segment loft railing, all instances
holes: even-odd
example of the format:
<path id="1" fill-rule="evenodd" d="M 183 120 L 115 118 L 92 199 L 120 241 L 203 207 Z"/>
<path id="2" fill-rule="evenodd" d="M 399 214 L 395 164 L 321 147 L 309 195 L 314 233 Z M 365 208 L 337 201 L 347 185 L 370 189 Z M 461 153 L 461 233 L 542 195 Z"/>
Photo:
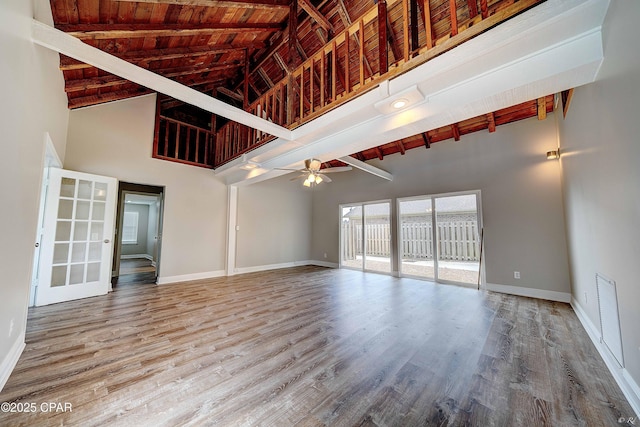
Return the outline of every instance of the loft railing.
<path id="1" fill-rule="evenodd" d="M 436 39 L 435 34 L 442 33 L 441 25 L 448 23 L 446 19 L 437 20 L 438 29 L 432 23 L 429 1 L 421 0 L 380 0 L 376 5 L 336 36 L 328 43 L 246 108 L 251 113 L 291 129 L 301 125 L 376 87 L 380 82 L 399 75 L 460 44 L 544 0 L 505 1 L 490 14 L 486 0 L 473 0 L 463 3 L 450 0 L 449 21 L 450 29 L 445 35 Z M 215 168 L 275 138 L 236 122 L 230 122 L 217 131 L 214 161 Z M 458 16 L 466 18 L 459 21 Z"/>
<path id="2" fill-rule="evenodd" d="M 208 168 L 213 168 L 213 149 L 215 138 L 215 134 L 209 130 L 191 125 L 187 123 L 157 114 L 156 123 L 156 133 L 154 141 L 153 157 L 166 160 L 197 166 Z"/>

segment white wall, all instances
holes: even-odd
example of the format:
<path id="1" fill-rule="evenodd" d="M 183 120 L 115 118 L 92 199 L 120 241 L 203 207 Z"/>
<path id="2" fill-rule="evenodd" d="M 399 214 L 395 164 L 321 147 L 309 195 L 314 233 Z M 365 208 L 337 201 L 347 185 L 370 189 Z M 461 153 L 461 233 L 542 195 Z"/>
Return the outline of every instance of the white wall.
<path id="1" fill-rule="evenodd" d="M 165 187 L 163 234 L 161 253 L 160 281 L 187 279 L 197 275 L 204 277 L 219 274 L 225 267 L 225 256 L 227 193 L 226 185 L 217 179 L 211 170 L 151 158 L 152 150 L 155 108 L 155 94 L 71 111 L 69 118 L 69 134 L 64 168 L 114 177 L 124 181 Z"/>
<path id="2" fill-rule="evenodd" d="M 557 146 L 557 136 L 553 114 L 545 120 L 530 119 L 498 127 L 496 133 L 480 132 L 462 136 L 461 142 L 447 141 L 433 144 L 430 149 L 412 149 L 404 155 L 397 154 L 385 157 L 383 161 L 370 161 L 370 163 L 392 173 L 395 178 L 390 182 L 359 171 L 354 171 L 332 175 L 333 183 L 318 187 L 313 200 L 313 234 L 312 259 L 323 260 L 323 253 L 328 253 L 328 261 L 337 263 L 339 259 L 338 205 L 343 203 L 393 199 L 395 209 L 395 198 L 481 189 L 484 222 L 486 279 L 489 284 L 513 286 L 568 294 L 570 292 L 559 168 L 558 162 L 545 160 L 545 152 Z M 514 279 L 514 271 L 521 271 L 521 280 Z M 393 267 L 397 272 L 397 261 Z"/>
<path id="3" fill-rule="evenodd" d="M 0 51 L 2 55 L 0 62 L 0 144 L 2 152 L 0 159 L 0 194 L 2 198 L 0 205 L 0 218 L 2 241 L 0 248 L 0 269 L 2 276 L 0 283 L 0 377 L 0 388 L 3 386 L 23 344 L 35 241 L 44 149 L 44 134 L 48 131 L 60 156 L 64 155 L 67 130 L 67 103 L 62 75 L 59 69 L 59 55 L 34 45 L 30 40 L 32 16 L 50 24 L 52 20 L 48 2 L 42 2 L 41 7 L 35 9 L 29 0 L 1 0 L 0 5 Z"/>
<path id="4" fill-rule="evenodd" d="M 605 59 L 596 83 L 576 89 L 566 120 L 559 120 L 569 253 L 570 251 L 573 298 L 599 330 L 599 317 L 595 276 L 599 272 L 616 281 L 625 364 L 627 372 L 634 380 L 636 385 L 640 383 L 640 285 L 640 160 L 640 57 L 637 44 L 640 39 L 640 1 L 613 1 L 610 7 L 603 29 Z"/>
<path id="5" fill-rule="evenodd" d="M 263 266 L 272 266 L 309 260 L 310 248 L 312 212 L 311 213 L 312 190 L 304 187 L 300 181 L 289 181 L 293 175 L 286 176 L 248 186 L 238 187 L 238 210 L 237 223 L 239 227 L 237 234 L 236 268 L 241 271 Z"/>

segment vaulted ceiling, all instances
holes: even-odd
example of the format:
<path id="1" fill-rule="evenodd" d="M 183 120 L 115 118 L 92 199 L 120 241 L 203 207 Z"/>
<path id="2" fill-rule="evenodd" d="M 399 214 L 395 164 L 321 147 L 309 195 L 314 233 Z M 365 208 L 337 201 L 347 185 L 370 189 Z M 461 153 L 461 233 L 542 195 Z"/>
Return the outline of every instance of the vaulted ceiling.
<path id="1" fill-rule="evenodd" d="M 460 50 L 447 65 L 439 58 L 455 47 L 546 0 L 136 0 L 51 0 L 55 27 L 95 48 L 256 115 L 255 104 L 269 95 L 275 109 L 285 95 L 270 95 L 289 75 L 312 81 L 287 95 L 299 103 L 299 114 L 287 123 L 275 122 L 291 129 L 290 136 L 281 137 L 265 149 L 249 148 L 253 159 L 267 166 L 264 173 L 313 156 L 335 166 L 348 154 L 359 161 L 377 158 L 451 138 L 457 140 L 466 133 L 486 129 L 494 132 L 495 126 L 533 116 L 543 117 L 554 108 L 554 93 L 593 80 L 602 52 L 592 43 L 589 29 L 598 23 L 606 8 L 605 0 L 550 1 L 551 5 L 467 49 Z M 139 79 L 138 84 L 62 54 L 60 64 L 71 109 L 152 93 Z M 367 119 L 380 114 L 373 106 L 411 86 L 424 96 L 400 132 L 393 114 L 383 111 L 375 130 Z M 316 100 L 332 90 L 321 82 L 333 72 L 333 92 L 343 90 L 345 95 L 332 96 L 332 101 L 350 101 L 344 113 L 337 112 L 336 106 L 327 105 L 314 112 Z M 239 170 L 248 157 L 243 155 L 218 170 L 222 174 L 233 172 L 227 182 L 254 179 Z M 162 110 L 185 106 L 183 102 L 160 93 Z M 548 70 L 535 68 L 537 64 L 550 64 L 548 53 L 578 52 L 575 56 L 564 54 Z M 349 138 L 359 128 L 371 133 L 372 138 Z M 388 56 L 389 72 L 382 73 L 381 54 Z M 427 69 L 420 65 L 429 60 L 439 64 Z M 338 69 L 325 68 L 325 59 Z M 380 16 L 380 4 L 388 9 Z M 386 15 L 386 25 L 378 19 Z M 558 13 L 566 17 L 556 20 Z"/>

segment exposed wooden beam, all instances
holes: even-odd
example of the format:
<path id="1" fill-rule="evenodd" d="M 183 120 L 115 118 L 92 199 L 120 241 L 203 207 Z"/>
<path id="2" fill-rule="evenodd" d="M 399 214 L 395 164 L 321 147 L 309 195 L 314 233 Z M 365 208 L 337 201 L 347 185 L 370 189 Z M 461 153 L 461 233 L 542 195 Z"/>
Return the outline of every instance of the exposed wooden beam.
<path id="1" fill-rule="evenodd" d="M 258 49 L 264 47 L 264 43 L 250 43 L 239 46 L 225 45 L 207 46 L 203 46 L 180 48 L 158 49 L 145 51 L 134 51 L 113 55 L 119 58 L 135 64 L 147 63 L 155 61 L 178 59 L 193 57 L 199 57 L 224 53 L 248 49 Z M 60 62 L 60 69 L 64 71 L 91 68 L 93 67 L 90 65 L 62 55 Z"/>
<path id="2" fill-rule="evenodd" d="M 289 38 L 290 30 L 286 27 L 275 40 L 274 40 L 263 54 L 261 54 L 261 58 L 254 61 L 254 67 L 251 71 L 252 75 L 258 69 L 263 66 L 265 62 L 269 60 L 275 53 L 287 43 L 289 42 Z M 312 18 L 307 15 L 302 21 L 297 24 L 302 25 L 308 20 Z M 323 0 L 318 6 L 317 8 L 320 8 L 330 0 Z M 290 72 L 293 67 L 288 67 Z"/>
<path id="3" fill-rule="evenodd" d="M 418 13 L 419 15 L 418 6 L 418 0 L 409 0 L 410 25 L 411 52 L 413 52 L 419 49 L 418 32 Z"/>
<path id="4" fill-rule="evenodd" d="M 374 150 L 379 160 L 383 160 L 384 156 L 382 151 L 379 146 L 375 147 L 374 146 Z"/>
<path id="5" fill-rule="evenodd" d="M 460 134 L 459 127 L 457 123 L 455 123 L 451 125 L 452 133 L 455 141 L 460 141 Z"/>
<path id="6" fill-rule="evenodd" d="M 271 23 L 257 23 L 253 24 L 235 23 L 207 23 L 205 24 L 66 24 L 58 25 L 58 29 L 81 40 L 96 40 L 122 38 L 168 37 L 175 36 L 187 36 L 206 35 L 221 32 L 274 32 L 282 30 L 282 25 Z"/>
<path id="7" fill-rule="evenodd" d="M 478 15 L 478 13 L 477 0 L 467 0 L 469 14 L 469 18 L 472 19 L 476 16 Z"/>
<path id="8" fill-rule="evenodd" d="M 393 28 L 390 22 L 389 18 L 387 13 L 387 36 L 388 44 L 391 48 L 391 51 L 393 55 L 394 62 L 401 58 L 403 55 L 395 41 L 396 39 Z"/>
<path id="9" fill-rule="evenodd" d="M 154 4 L 171 4 L 189 6 L 201 6 L 208 7 L 231 8 L 264 9 L 283 9 L 288 8 L 288 0 L 117 0 L 123 2 L 149 3 Z"/>
<path id="10" fill-rule="evenodd" d="M 388 55 L 387 32 L 387 23 L 388 19 L 387 12 L 387 5 L 386 0 L 378 0 L 378 56 L 380 67 L 380 74 L 385 74 L 388 70 Z"/>
<path id="11" fill-rule="evenodd" d="M 429 48 L 433 47 L 434 36 L 433 33 L 433 28 L 431 20 L 431 15 L 430 4 L 429 0 L 423 0 L 417 4 L 422 6 L 421 8 L 423 17 L 423 21 L 425 29 L 426 41 L 426 47 Z"/>
<path id="12" fill-rule="evenodd" d="M 456 0 L 450 0 L 450 10 L 451 32 L 451 36 L 454 36 L 458 34 L 457 8 L 456 4 Z"/>
<path id="13" fill-rule="evenodd" d="M 115 91 L 104 94 L 92 95 L 83 97 L 71 98 L 68 102 L 68 108 L 71 109 L 79 108 L 118 100 L 140 96 L 152 93 L 154 91 L 147 89 L 137 91 Z"/>
<path id="14" fill-rule="evenodd" d="M 537 114 L 538 120 L 543 120 L 546 118 L 547 114 L 546 97 L 542 97 L 537 99 Z"/>
<path id="15" fill-rule="evenodd" d="M 244 60 L 245 64 L 244 69 L 244 78 L 243 95 L 244 93 L 243 102 L 243 107 L 246 111 L 249 105 L 249 97 L 248 90 L 250 73 L 249 72 L 249 57 L 248 50 L 245 50 L 244 55 L 245 53 Z"/>
<path id="16" fill-rule="evenodd" d="M 218 87 L 217 90 L 220 93 L 228 97 L 240 102 L 243 102 L 244 98 L 243 94 L 238 93 L 230 90 L 224 87 Z"/>
<path id="17" fill-rule="evenodd" d="M 491 112 L 487 114 L 488 128 L 489 132 L 492 133 L 496 131 L 496 126 L 494 113 L 492 112 Z"/>
<path id="18" fill-rule="evenodd" d="M 480 5 L 482 18 L 485 19 L 489 16 L 488 11 L 488 9 L 487 0 L 480 0 Z"/>
<path id="19" fill-rule="evenodd" d="M 129 81 L 120 77 L 112 75 L 84 79 L 67 80 L 65 84 L 65 92 L 72 92 L 90 89 L 95 89 L 120 85 L 129 83 Z M 201 74 L 214 71 L 220 71 L 239 67 L 242 64 L 234 63 L 224 63 L 213 66 L 204 68 L 182 67 L 172 69 L 158 70 L 152 70 L 167 78 L 173 78 Z"/>
<path id="20" fill-rule="evenodd" d="M 282 57 L 278 52 L 273 53 L 273 57 L 278 64 L 287 75 L 291 73 L 291 70 Z"/>
<path id="21" fill-rule="evenodd" d="M 397 145 L 400 151 L 401 155 L 404 155 L 406 150 L 405 151 L 405 147 L 403 142 L 400 138 L 400 140 L 396 141 L 396 145 Z"/>
<path id="22" fill-rule="evenodd" d="M 381 169 L 368 164 L 351 156 L 347 156 L 336 159 L 346 164 L 364 171 L 372 174 L 381 178 L 391 181 L 393 180 L 393 175 L 388 172 Z"/>
<path id="23" fill-rule="evenodd" d="M 568 90 L 566 90 L 561 92 L 561 96 L 563 107 L 563 117 L 566 117 L 570 104 L 573 95 L 574 89 L 572 88 Z"/>
<path id="24" fill-rule="evenodd" d="M 269 134 L 288 140 L 292 140 L 292 134 L 290 130 L 225 103 L 172 80 L 122 60 L 85 43 L 72 36 L 36 20 L 31 20 L 31 38 L 34 43 L 44 47 L 91 64 L 105 71 L 118 75 L 123 78 L 178 99 L 209 112 L 220 115 L 228 119 L 262 131 Z"/>
<path id="25" fill-rule="evenodd" d="M 426 149 L 429 149 L 431 144 L 431 142 L 430 137 L 429 137 L 427 132 L 423 132 L 421 135 Z"/>
<path id="26" fill-rule="evenodd" d="M 288 61 L 289 68 L 293 68 L 295 63 L 295 51 L 294 47 L 298 44 L 297 41 L 298 34 L 297 33 L 298 22 L 297 15 L 297 0 L 291 0 L 290 7 L 288 25 L 289 52 Z"/>
<path id="27" fill-rule="evenodd" d="M 274 85 L 274 82 L 273 82 L 265 71 L 261 68 L 259 70 L 258 68 L 258 73 L 260 76 L 271 89 Z"/>
<path id="28" fill-rule="evenodd" d="M 302 9 L 306 11 L 309 16 L 319 25 L 324 29 L 329 32 L 333 32 L 334 31 L 333 27 L 327 18 L 323 16 L 309 0 L 298 0 L 298 4 Z"/>

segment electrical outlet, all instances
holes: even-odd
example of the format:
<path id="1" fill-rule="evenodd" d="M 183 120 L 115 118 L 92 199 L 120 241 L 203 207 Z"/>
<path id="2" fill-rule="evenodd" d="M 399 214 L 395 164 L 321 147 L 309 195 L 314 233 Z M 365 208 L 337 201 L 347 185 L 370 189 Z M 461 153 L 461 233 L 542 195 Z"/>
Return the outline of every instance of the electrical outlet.
<path id="1" fill-rule="evenodd" d="M 519 271 L 514 271 L 514 277 L 515 279 L 519 279 L 521 278 L 520 273 Z"/>
<path id="2" fill-rule="evenodd" d="M 11 319 L 9 327 L 9 337 L 11 337 L 13 332 L 14 326 L 15 324 L 14 319 Z"/>
<path id="3" fill-rule="evenodd" d="M 584 299 L 585 303 L 588 303 L 588 293 L 586 292 L 584 292 Z"/>
<path id="4" fill-rule="evenodd" d="M 327 253 L 324 253 L 324 257 L 326 260 L 327 256 Z"/>

